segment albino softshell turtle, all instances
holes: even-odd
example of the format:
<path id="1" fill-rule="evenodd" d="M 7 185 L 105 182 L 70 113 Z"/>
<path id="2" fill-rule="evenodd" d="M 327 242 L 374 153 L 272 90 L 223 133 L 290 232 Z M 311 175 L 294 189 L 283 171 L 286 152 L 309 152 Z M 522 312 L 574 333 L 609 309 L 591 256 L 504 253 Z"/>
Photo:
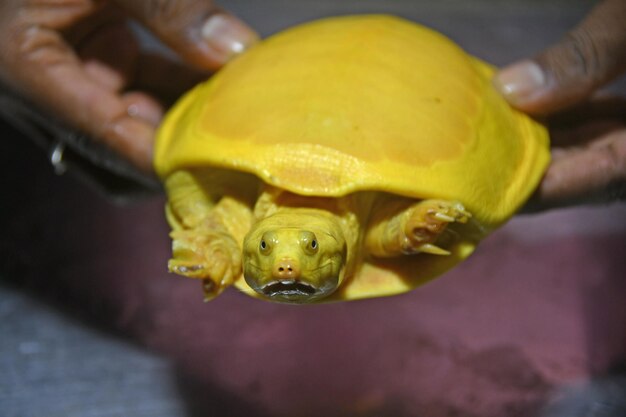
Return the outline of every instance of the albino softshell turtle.
<path id="1" fill-rule="evenodd" d="M 169 263 L 169 271 L 202 280 L 207 300 L 232 284 L 248 294 L 274 301 L 296 303 L 363 298 L 403 293 L 435 277 L 468 257 L 482 237 L 511 217 L 535 189 L 549 161 L 548 138 L 544 127 L 509 107 L 491 85 L 492 67 L 470 56 L 441 34 L 402 19 L 377 14 L 323 19 L 286 30 L 260 43 L 183 97 L 168 114 L 158 134 L 154 164 L 168 191 L 167 218 L 172 227 L 173 257 Z"/>

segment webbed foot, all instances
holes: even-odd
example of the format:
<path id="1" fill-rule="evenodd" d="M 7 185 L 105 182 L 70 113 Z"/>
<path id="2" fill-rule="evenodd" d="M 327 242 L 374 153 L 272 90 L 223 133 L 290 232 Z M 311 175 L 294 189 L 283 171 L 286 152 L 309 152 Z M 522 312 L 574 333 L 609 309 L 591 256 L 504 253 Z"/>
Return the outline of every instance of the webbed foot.
<path id="1" fill-rule="evenodd" d="M 217 232 L 200 232 L 193 230 L 178 230 L 171 233 L 173 241 L 173 257 L 168 263 L 169 271 L 189 278 L 202 279 L 204 292 L 206 301 L 211 299 L 233 283 L 241 275 L 241 250 L 233 238 L 229 235 Z"/>
<path id="2" fill-rule="evenodd" d="M 466 223 L 471 217 L 471 215 L 460 202 L 441 200 L 424 200 L 412 206 L 407 212 L 406 222 L 403 227 L 404 235 L 404 241 L 402 247 L 402 252 L 408 254 L 421 253 L 421 252 L 438 255 L 449 255 L 450 252 L 435 245 L 436 240 L 440 237 L 450 223 Z"/>

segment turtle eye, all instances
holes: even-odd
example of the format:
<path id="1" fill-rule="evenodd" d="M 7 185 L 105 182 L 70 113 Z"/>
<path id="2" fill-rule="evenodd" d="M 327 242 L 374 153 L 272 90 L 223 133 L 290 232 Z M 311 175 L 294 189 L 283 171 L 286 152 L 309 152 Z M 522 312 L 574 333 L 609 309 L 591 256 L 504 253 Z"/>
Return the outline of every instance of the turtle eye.
<path id="1" fill-rule="evenodd" d="M 313 255 L 317 253 L 319 249 L 319 243 L 314 233 L 310 231 L 302 231 L 300 237 L 300 244 L 302 249 L 305 253 L 309 255 Z"/>
<path id="2" fill-rule="evenodd" d="M 260 241 L 259 248 L 261 253 L 265 255 L 269 254 L 270 250 L 270 246 L 269 245 L 264 238 Z"/>
<path id="3" fill-rule="evenodd" d="M 312 255 L 316 254 L 319 248 L 319 244 L 317 240 L 315 239 L 311 239 L 306 242 L 305 247 L 305 251 L 311 255 Z"/>

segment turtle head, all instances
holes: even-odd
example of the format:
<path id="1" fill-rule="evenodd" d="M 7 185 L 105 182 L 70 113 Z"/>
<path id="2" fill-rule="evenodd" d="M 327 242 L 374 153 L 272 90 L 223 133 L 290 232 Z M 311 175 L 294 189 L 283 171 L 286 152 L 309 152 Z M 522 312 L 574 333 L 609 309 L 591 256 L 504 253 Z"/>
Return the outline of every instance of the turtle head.
<path id="1" fill-rule="evenodd" d="M 333 293 L 342 282 L 347 251 L 345 238 L 337 221 L 329 214 L 312 211 L 294 209 L 278 213 L 264 219 L 256 224 L 244 239 L 243 250 L 243 272 L 247 284 L 258 293 L 273 301 L 300 304 L 316 301 Z"/>

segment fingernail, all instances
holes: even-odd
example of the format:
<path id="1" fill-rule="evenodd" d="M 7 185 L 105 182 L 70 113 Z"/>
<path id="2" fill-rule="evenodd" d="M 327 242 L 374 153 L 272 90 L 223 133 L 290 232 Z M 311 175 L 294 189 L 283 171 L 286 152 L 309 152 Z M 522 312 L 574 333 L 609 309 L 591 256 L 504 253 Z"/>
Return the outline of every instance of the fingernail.
<path id="1" fill-rule="evenodd" d="M 530 60 L 524 60 L 506 67 L 498 72 L 494 79 L 494 84 L 510 103 L 516 105 L 523 105 L 533 100 L 533 98 L 540 94 L 546 85 L 546 78 L 544 72 L 538 64 Z"/>
<path id="2" fill-rule="evenodd" d="M 163 112 L 155 108 L 150 106 L 146 106 L 145 103 L 134 103 L 129 105 L 127 111 L 128 115 L 134 118 L 138 118 L 143 120 L 149 123 L 155 127 L 159 124 L 163 116 Z"/>
<path id="3" fill-rule="evenodd" d="M 248 48 L 259 40 L 258 35 L 245 24 L 238 19 L 230 15 L 217 13 L 211 16 L 205 23 L 201 31 L 203 37 L 215 51 L 220 61 L 224 62 Z"/>
<path id="4" fill-rule="evenodd" d="M 127 114 L 133 118 L 142 120 L 147 122 L 156 128 L 162 119 L 163 117 L 163 109 L 161 105 L 150 97 L 138 92 L 130 92 L 122 95 L 122 101 L 127 105 Z"/>

